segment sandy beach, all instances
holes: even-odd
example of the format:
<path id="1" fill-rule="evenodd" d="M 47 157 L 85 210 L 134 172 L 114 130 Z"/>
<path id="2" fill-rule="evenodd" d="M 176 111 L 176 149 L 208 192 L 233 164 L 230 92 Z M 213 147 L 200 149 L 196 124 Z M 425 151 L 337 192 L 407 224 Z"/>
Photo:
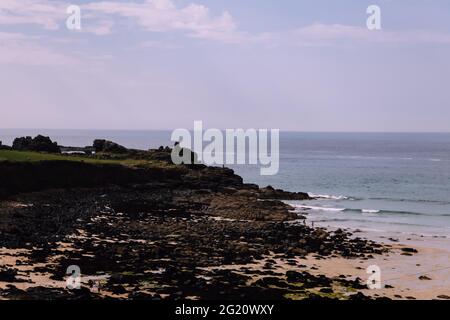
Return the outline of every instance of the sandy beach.
<path id="1" fill-rule="evenodd" d="M 362 290 L 364 294 L 376 297 L 388 297 L 392 299 L 450 299 L 450 238 L 434 237 L 416 235 L 382 234 L 362 231 L 355 234 L 387 245 L 392 248 L 387 255 L 377 256 L 369 260 L 333 258 L 317 259 L 310 256 L 307 260 L 307 265 L 317 267 L 317 271 L 311 273 L 324 274 L 329 277 L 345 275 L 355 278 L 367 279 L 369 275 L 366 271 L 367 267 L 374 265 L 380 267 L 382 289 Z M 401 250 L 405 248 L 415 248 L 418 253 L 407 253 Z"/>
<path id="2" fill-rule="evenodd" d="M 385 297 L 396 300 L 450 299 L 450 268 L 448 264 L 450 260 L 449 239 L 418 236 L 391 237 L 364 232 L 359 232 L 354 235 L 372 239 L 382 243 L 390 248 L 389 253 L 381 255 L 375 255 L 371 258 L 346 258 L 339 256 L 326 257 L 315 254 L 310 254 L 305 257 L 293 257 L 289 259 L 281 258 L 272 252 L 260 260 L 252 263 L 223 265 L 209 268 L 205 267 L 199 269 L 203 271 L 231 271 L 237 274 L 243 274 L 255 273 L 248 282 L 249 287 L 265 277 L 257 272 L 264 269 L 267 261 L 273 262 L 272 266 L 273 274 L 282 276 L 288 272 L 301 272 L 306 270 L 314 276 L 325 276 L 331 279 L 342 279 L 364 283 L 370 275 L 366 271 L 369 266 L 377 265 L 381 270 L 381 289 L 358 289 L 357 291 L 373 298 Z M 62 280 L 55 280 L 50 272 L 40 271 L 53 263 L 27 264 L 27 258 L 31 254 L 31 250 L 0 248 L 0 266 L 18 269 L 18 275 L 13 285 L 20 290 L 29 290 L 33 288 L 52 288 L 64 290 L 67 284 Z M 355 293 L 355 290 L 339 286 L 333 286 L 333 296 L 337 298 L 344 298 Z M 82 285 L 87 286 L 94 281 L 98 284 L 107 282 L 110 276 L 90 276 L 83 278 Z M 109 290 L 98 290 L 99 296 L 119 299 L 127 296 L 115 293 Z M 74 250 L 69 243 L 59 243 L 60 253 L 64 255 Z M 4 290 L 8 288 L 9 283 L 0 281 L 0 289 Z M 414 248 L 418 252 L 405 252 L 405 248 Z M 55 256 L 52 261 L 56 264 L 59 257 Z M 295 300 L 297 296 L 293 295 L 288 297 Z M 321 295 L 321 291 L 317 287 L 317 294 Z M 196 297 L 185 297 L 190 300 Z"/>

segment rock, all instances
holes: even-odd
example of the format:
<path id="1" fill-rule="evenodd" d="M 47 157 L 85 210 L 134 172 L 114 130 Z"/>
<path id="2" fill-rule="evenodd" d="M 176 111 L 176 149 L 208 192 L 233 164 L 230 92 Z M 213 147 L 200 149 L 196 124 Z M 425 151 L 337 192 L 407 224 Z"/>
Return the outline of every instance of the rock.
<path id="1" fill-rule="evenodd" d="M 318 229 L 315 230 L 312 235 L 318 239 L 321 240 L 325 240 L 329 235 L 329 233 L 323 229 L 318 228 Z"/>
<path id="2" fill-rule="evenodd" d="M 418 251 L 416 249 L 408 247 L 400 249 L 405 253 L 417 253 Z"/>
<path id="3" fill-rule="evenodd" d="M 441 299 L 450 300 L 450 296 L 446 295 L 438 295 L 437 298 Z"/>
<path id="4" fill-rule="evenodd" d="M 419 276 L 419 280 L 433 280 L 431 278 L 425 275 L 421 275 L 423 276 Z"/>
<path id="5" fill-rule="evenodd" d="M 259 191 L 259 198 L 261 199 L 282 200 L 307 200 L 311 199 L 307 193 L 297 192 L 293 192 L 285 191 L 268 186 L 269 187 L 263 188 L 262 187 Z"/>
<path id="6" fill-rule="evenodd" d="M 349 297 L 350 300 L 362 301 L 371 300 L 371 298 L 367 296 L 360 292 L 359 292 L 355 294 L 354 294 Z"/>
<path id="7" fill-rule="evenodd" d="M 40 135 L 33 138 L 29 136 L 25 137 L 17 138 L 14 140 L 12 148 L 15 150 L 24 151 L 32 151 L 43 152 L 56 153 L 60 153 L 61 151 L 59 147 L 56 142 L 52 142 L 50 138 Z"/>
<path id="8" fill-rule="evenodd" d="M 17 269 L 5 268 L 1 268 L 0 271 L 0 281 L 7 282 L 14 282 L 16 279 L 17 273 Z"/>
<path id="9" fill-rule="evenodd" d="M 101 152 L 117 154 L 124 154 L 128 152 L 127 148 L 116 143 L 111 141 L 100 139 L 95 139 L 93 143 L 93 147 L 96 153 Z"/>
<path id="10" fill-rule="evenodd" d="M 332 288 L 331 288 L 325 287 L 327 288 L 321 288 L 319 291 L 319 292 L 324 293 L 325 293 L 329 294 L 334 292 Z"/>
<path id="11" fill-rule="evenodd" d="M 316 276 L 312 275 L 307 272 L 298 272 L 290 270 L 286 272 L 286 276 L 287 282 L 292 283 L 302 283 L 304 288 L 326 287 L 330 287 L 332 283 L 331 279 L 328 278 L 323 275 Z"/>
<path id="12" fill-rule="evenodd" d="M 111 292 L 113 292 L 115 294 L 123 294 L 127 293 L 127 290 L 121 285 L 116 285 L 111 288 Z"/>
<path id="13" fill-rule="evenodd" d="M 8 150 L 13 149 L 9 146 L 3 145 L 1 140 L 0 142 L 0 150 Z"/>
<path id="14" fill-rule="evenodd" d="M 264 287 L 276 286 L 282 288 L 287 288 L 288 286 L 288 284 L 280 279 L 281 278 L 273 277 L 265 277 L 258 280 L 254 283 L 254 285 Z"/>

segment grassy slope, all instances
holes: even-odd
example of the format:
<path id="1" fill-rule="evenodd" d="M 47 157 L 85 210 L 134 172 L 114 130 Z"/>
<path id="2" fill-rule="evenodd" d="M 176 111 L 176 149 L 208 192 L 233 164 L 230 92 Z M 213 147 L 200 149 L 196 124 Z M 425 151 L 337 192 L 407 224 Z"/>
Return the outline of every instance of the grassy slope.
<path id="1" fill-rule="evenodd" d="M 32 152 L 12 151 L 8 150 L 0 150 L 0 161 L 30 161 L 53 160 L 72 160 L 79 161 L 80 158 L 74 157 L 66 157 L 61 155 L 51 154 Z"/>
<path id="2" fill-rule="evenodd" d="M 0 150 L 0 161 L 42 161 L 46 160 L 79 161 L 98 163 L 100 162 L 103 163 L 118 163 L 121 161 L 115 160 L 103 160 L 84 157 L 78 156 L 68 156 L 64 155 L 43 153 L 35 152 L 15 151 L 11 150 Z"/>
<path id="3" fill-rule="evenodd" d="M 179 170 L 182 169 L 177 166 L 160 161 L 154 160 L 140 160 L 123 158 L 125 159 L 101 159 L 82 156 L 73 156 L 66 155 L 24 151 L 4 150 L 0 150 L 0 164 L 2 161 L 23 162 L 32 162 L 53 160 L 82 162 L 94 164 L 121 164 L 127 166 L 136 166 L 141 167 L 173 169 Z"/>

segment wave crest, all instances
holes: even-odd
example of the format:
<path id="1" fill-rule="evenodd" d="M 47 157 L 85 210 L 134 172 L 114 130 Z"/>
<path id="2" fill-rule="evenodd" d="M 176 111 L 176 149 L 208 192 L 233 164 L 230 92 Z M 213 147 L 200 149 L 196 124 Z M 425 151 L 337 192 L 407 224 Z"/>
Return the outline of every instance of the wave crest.
<path id="1" fill-rule="evenodd" d="M 308 191 L 308 194 L 311 198 L 320 199 L 340 200 L 350 200 L 351 198 L 341 195 L 337 196 L 331 195 L 322 194 L 318 194 L 310 193 Z"/>

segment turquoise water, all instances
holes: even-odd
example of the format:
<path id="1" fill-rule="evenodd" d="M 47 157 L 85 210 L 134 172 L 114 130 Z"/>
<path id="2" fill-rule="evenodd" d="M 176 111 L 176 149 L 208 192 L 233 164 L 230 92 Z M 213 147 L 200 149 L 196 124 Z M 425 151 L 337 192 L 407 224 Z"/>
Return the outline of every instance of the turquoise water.
<path id="1" fill-rule="evenodd" d="M 261 177 L 253 170 L 245 167 L 238 170 L 248 181 L 254 181 L 263 185 L 268 183 L 275 186 L 294 191 L 305 191 L 321 198 L 314 201 L 293 202 L 299 209 L 309 211 L 309 219 L 321 222 L 327 225 L 382 232 L 386 231 L 425 235 L 450 235 L 450 134 L 331 133 L 284 133 L 281 139 L 280 173 L 275 177 Z"/>
<path id="2" fill-rule="evenodd" d="M 309 218 L 329 225 L 363 229 L 382 232 L 388 231 L 428 235 L 450 235 L 450 133 L 434 134 L 400 133 L 282 133 L 280 143 L 280 172 L 274 176 L 260 176 L 258 166 L 233 166 L 237 173 L 243 176 L 246 182 L 268 185 L 293 191 L 301 191 L 320 196 L 320 200 L 310 201 L 292 202 L 298 209 L 309 213 Z M 163 145 L 170 145 L 170 131 L 107 131 L 47 130 L 0 130 L 0 139 L 5 144 L 10 144 L 13 138 L 20 135 L 34 135 L 41 133 L 48 135 L 63 145 L 80 146 L 91 145 L 94 138 L 104 138 L 113 140 L 128 147 L 146 149 Z"/>

